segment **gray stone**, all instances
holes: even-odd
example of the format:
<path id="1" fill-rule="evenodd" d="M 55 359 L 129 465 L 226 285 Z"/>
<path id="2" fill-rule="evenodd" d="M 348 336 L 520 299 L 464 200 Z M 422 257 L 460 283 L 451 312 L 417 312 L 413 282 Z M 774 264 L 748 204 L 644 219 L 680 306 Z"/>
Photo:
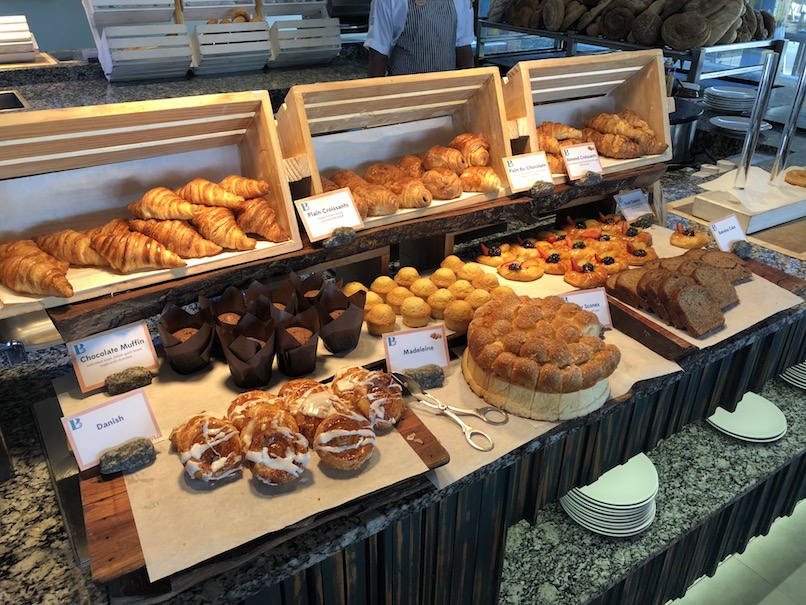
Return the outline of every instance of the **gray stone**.
<path id="1" fill-rule="evenodd" d="M 573 185 L 581 187 L 586 186 L 591 186 L 600 184 L 603 180 L 602 175 L 591 171 L 588 171 L 586 175 L 574 181 L 573 180 Z"/>
<path id="2" fill-rule="evenodd" d="M 440 366 L 433 364 L 429 364 L 415 368 L 405 369 L 403 374 L 415 380 L 424 390 L 443 386 L 444 376 L 443 370 Z"/>
<path id="3" fill-rule="evenodd" d="M 349 227 L 336 227 L 333 231 L 330 237 L 329 237 L 323 241 L 323 247 L 329 249 L 350 244 L 356 239 L 356 234 L 355 230 Z"/>
<path id="4" fill-rule="evenodd" d="M 645 213 L 635 219 L 631 224 L 635 226 L 641 228 L 648 228 L 652 226 L 655 222 L 655 216 L 650 213 Z"/>
<path id="5" fill-rule="evenodd" d="M 134 472 L 152 464 L 156 458 L 156 451 L 153 444 L 149 439 L 141 438 L 136 438 L 126 443 L 107 451 L 100 456 L 100 471 L 103 475 L 120 472 L 125 474 Z"/>
<path id="6" fill-rule="evenodd" d="M 543 181 L 536 181 L 532 186 L 529 192 L 529 195 L 534 198 L 538 198 L 547 196 L 553 193 L 555 189 L 554 183 Z"/>
<path id="7" fill-rule="evenodd" d="M 105 380 L 105 387 L 110 395 L 116 395 L 151 384 L 152 380 L 152 376 L 150 371 L 143 367 L 134 367 L 109 375 Z"/>

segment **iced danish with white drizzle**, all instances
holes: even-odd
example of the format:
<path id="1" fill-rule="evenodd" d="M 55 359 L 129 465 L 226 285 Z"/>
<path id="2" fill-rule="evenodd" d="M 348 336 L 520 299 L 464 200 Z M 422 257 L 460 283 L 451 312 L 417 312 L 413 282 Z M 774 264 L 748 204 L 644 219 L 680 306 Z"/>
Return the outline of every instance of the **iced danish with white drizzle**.
<path id="1" fill-rule="evenodd" d="M 310 457 L 308 440 L 299 432 L 299 428 L 292 415 L 288 412 L 272 406 L 263 406 L 241 431 L 240 437 L 244 452 L 245 464 L 251 471 L 254 477 L 260 481 L 269 485 L 280 485 L 299 479 L 302 475 Z"/>
<path id="2" fill-rule="evenodd" d="M 376 436 L 368 419 L 353 411 L 345 413 L 335 413 L 325 418 L 318 426 L 313 443 L 313 448 L 317 453 L 324 464 L 340 470 L 356 470 L 361 468 L 370 458 L 374 452 Z"/>
<path id="3" fill-rule="evenodd" d="M 239 431 L 242 430 L 252 417 L 264 406 L 274 406 L 282 409 L 285 405 L 284 398 L 269 392 L 261 390 L 251 390 L 238 395 L 230 404 L 227 411 L 227 417 L 236 427 Z"/>
<path id="4" fill-rule="evenodd" d="M 233 475 L 241 470 L 242 450 L 237 428 L 229 421 L 203 412 L 188 418 L 171 432 L 170 441 L 178 453 L 188 475 L 192 478 L 208 482 L 224 479 Z"/>
<path id="5" fill-rule="evenodd" d="M 318 426 L 326 417 L 339 411 L 349 410 L 351 404 L 339 398 L 327 385 L 314 382 L 313 386 L 296 392 L 285 397 L 285 407 L 293 416 L 299 427 L 300 432 L 310 441 L 314 438 Z"/>
<path id="6" fill-rule="evenodd" d="M 362 367 L 346 368 L 336 374 L 331 386 L 334 392 L 349 402 L 358 413 L 369 419 L 371 425 L 374 430 L 384 430 L 393 427 L 401 417 L 405 408 L 401 386 L 387 373 L 379 371 L 369 371 Z"/>

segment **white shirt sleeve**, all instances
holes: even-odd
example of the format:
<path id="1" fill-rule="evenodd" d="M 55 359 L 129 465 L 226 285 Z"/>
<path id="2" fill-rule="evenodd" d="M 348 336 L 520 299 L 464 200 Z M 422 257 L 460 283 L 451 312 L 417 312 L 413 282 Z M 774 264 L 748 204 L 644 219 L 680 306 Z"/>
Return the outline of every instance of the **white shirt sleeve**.
<path id="1" fill-rule="evenodd" d="M 397 42 L 404 29 L 408 14 L 408 0 L 372 0 L 370 8 L 368 31 L 364 44 L 364 48 L 370 48 L 388 57 L 392 49 Z"/>
<path id="2" fill-rule="evenodd" d="M 473 8 L 471 0 L 454 0 L 456 9 L 457 20 L 456 47 L 468 46 L 475 40 L 474 22 L 474 17 Z"/>

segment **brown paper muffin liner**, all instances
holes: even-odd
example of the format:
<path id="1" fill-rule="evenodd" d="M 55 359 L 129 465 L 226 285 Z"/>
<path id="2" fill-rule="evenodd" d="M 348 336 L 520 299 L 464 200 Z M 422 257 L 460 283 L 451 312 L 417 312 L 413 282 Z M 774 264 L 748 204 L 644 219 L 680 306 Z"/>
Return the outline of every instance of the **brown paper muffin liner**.
<path id="1" fill-rule="evenodd" d="M 298 311 L 304 311 L 316 302 L 321 295 L 324 281 L 324 274 L 320 272 L 312 274 L 303 280 L 293 271 L 288 274 L 288 279 L 296 291 L 298 299 Z"/>
<path id="2" fill-rule="evenodd" d="M 298 377 L 307 375 L 313 372 L 316 366 L 319 325 L 319 319 L 317 310 L 311 306 L 307 310 L 287 319 L 276 328 L 276 346 L 278 365 L 280 372 L 289 377 Z M 288 331 L 297 327 L 304 328 L 312 332 L 310 339 L 302 344 Z"/>
<path id="3" fill-rule="evenodd" d="M 264 322 L 247 311 L 232 331 L 218 326 L 217 331 L 228 366 L 234 382 L 239 388 L 250 389 L 258 388 L 267 384 L 271 380 L 273 363 L 275 352 L 275 326 L 273 321 Z"/>
<path id="4" fill-rule="evenodd" d="M 362 291 L 348 297 L 343 294 L 335 283 L 330 283 L 323 288 L 320 298 L 314 305 L 319 315 L 320 327 L 319 334 L 327 350 L 334 354 L 344 353 L 353 350 L 357 345 L 361 334 L 364 317 L 364 304 L 367 292 Z M 335 309 L 344 311 L 340 316 L 334 319 L 331 314 Z"/>
<path id="5" fill-rule="evenodd" d="M 201 311 L 194 313 L 190 313 L 172 303 L 168 303 L 162 311 L 158 328 L 166 358 L 173 369 L 180 374 L 189 374 L 204 369 L 209 365 L 213 344 L 215 339 L 213 327 L 205 313 Z M 198 330 L 194 335 L 183 341 L 176 337 L 174 333 L 186 328 L 190 328 Z"/>

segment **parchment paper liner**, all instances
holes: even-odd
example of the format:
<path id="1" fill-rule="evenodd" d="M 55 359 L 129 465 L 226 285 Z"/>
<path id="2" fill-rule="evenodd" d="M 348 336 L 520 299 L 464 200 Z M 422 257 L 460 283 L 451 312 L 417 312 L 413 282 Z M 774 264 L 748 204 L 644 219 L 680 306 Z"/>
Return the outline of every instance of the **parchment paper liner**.
<path id="1" fill-rule="evenodd" d="M 163 344 L 163 348 L 168 362 L 175 371 L 181 374 L 189 374 L 203 369 L 209 365 L 215 335 L 210 319 L 205 312 L 190 313 L 172 303 L 168 303 L 163 309 L 158 327 L 158 331 Z M 183 328 L 194 328 L 199 331 L 184 342 L 175 337 L 173 333 Z"/>
<path id="2" fill-rule="evenodd" d="M 222 347 L 224 356 L 229 367 L 233 380 L 238 387 L 246 389 L 254 389 L 265 385 L 271 380 L 273 362 L 275 351 L 275 326 L 273 321 L 264 322 L 247 311 L 232 330 L 227 330 L 219 326 L 216 328 Z M 259 339 L 265 343 L 262 347 L 248 337 Z"/>
<path id="3" fill-rule="evenodd" d="M 276 346 L 278 365 L 280 372 L 289 377 L 298 377 L 308 375 L 314 371 L 316 364 L 316 358 L 319 335 L 319 318 L 317 310 L 310 306 L 307 310 L 284 320 L 276 329 Z M 302 327 L 310 330 L 313 334 L 307 343 L 301 345 L 295 337 L 288 333 L 287 329 L 293 327 Z"/>
<path id="4" fill-rule="evenodd" d="M 314 305 L 319 315 L 320 329 L 319 334 L 327 350 L 334 354 L 339 354 L 353 350 L 357 345 L 361 334 L 364 317 L 364 304 L 366 297 L 366 292 L 362 291 L 356 293 L 350 297 L 345 296 L 333 282 L 325 286 L 319 299 Z M 335 319 L 329 314 L 335 310 L 344 310 L 343 314 Z"/>
<path id="5" fill-rule="evenodd" d="M 298 311 L 304 311 L 311 306 L 320 298 L 324 281 L 324 274 L 320 272 L 312 274 L 304 280 L 301 280 L 297 274 L 293 271 L 289 273 L 288 278 L 295 290 L 298 298 Z M 318 289 L 318 295 L 311 297 L 307 297 L 306 293 L 310 292 Z"/>

